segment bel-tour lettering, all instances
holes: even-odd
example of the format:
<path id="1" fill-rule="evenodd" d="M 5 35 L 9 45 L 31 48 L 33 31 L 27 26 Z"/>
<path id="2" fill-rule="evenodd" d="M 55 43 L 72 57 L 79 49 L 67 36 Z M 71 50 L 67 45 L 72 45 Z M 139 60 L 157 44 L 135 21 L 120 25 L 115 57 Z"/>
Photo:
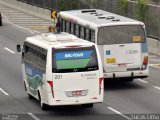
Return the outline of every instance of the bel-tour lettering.
<path id="1" fill-rule="evenodd" d="M 76 58 L 83 57 L 85 55 L 82 53 L 78 53 L 80 54 L 74 53 L 72 54 L 65 54 L 65 58 Z"/>

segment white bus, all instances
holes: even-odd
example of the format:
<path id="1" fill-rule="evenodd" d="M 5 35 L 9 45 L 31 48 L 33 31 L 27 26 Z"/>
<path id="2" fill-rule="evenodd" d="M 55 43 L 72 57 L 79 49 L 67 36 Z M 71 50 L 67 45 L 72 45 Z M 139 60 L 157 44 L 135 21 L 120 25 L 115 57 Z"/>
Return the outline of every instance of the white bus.
<path id="1" fill-rule="evenodd" d="M 86 10 L 81 10 L 61 11 L 59 14 L 59 22 L 60 30 L 75 35 L 80 38 L 93 42 L 94 42 L 99 45 L 98 46 L 101 55 L 103 67 L 104 74 L 104 78 L 112 79 L 115 78 L 121 79 L 127 81 L 133 81 L 134 78 L 143 78 L 148 77 L 149 73 L 148 60 L 148 49 L 146 39 L 146 34 L 145 27 L 144 23 L 128 18 L 111 13 L 102 10 L 94 9 L 88 9 Z"/>
<path id="2" fill-rule="evenodd" d="M 23 77 L 25 88 L 28 94 L 29 98 L 35 98 L 39 100 L 41 104 L 41 108 L 45 110 L 48 106 L 71 105 L 81 105 L 84 107 L 93 107 L 93 103 L 99 103 L 103 102 L 103 70 L 99 52 L 98 53 L 98 48 L 95 44 L 78 38 L 74 36 L 67 33 L 54 34 L 50 33 L 48 33 L 41 35 L 27 38 L 24 43 L 22 51 L 22 63 Z M 17 45 L 17 51 L 20 52 L 21 45 Z"/>

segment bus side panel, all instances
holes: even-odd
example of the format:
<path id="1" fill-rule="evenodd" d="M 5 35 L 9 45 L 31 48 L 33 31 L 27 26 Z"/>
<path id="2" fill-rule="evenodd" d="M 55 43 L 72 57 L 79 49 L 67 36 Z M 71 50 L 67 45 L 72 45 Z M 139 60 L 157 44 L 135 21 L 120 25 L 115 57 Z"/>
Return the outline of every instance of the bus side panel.
<path id="1" fill-rule="evenodd" d="M 34 67 L 31 65 L 25 63 L 23 66 L 24 73 L 24 77 L 27 88 L 27 92 L 36 98 L 39 99 L 38 97 L 38 93 L 39 87 L 42 87 L 43 86 L 44 72 L 40 70 L 35 67 Z"/>

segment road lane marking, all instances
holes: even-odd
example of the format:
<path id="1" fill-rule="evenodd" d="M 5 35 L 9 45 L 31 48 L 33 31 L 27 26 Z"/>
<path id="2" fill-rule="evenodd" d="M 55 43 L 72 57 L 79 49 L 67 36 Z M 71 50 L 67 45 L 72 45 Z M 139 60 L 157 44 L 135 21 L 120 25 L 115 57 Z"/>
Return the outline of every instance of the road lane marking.
<path id="1" fill-rule="evenodd" d="M 150 59 L 150 61 L 155 62 L 160 62 L 160 60 L 158 59 Z"/>
<path id="2" fill-rule="evenodd" d="M 109 109 L 119 115 L 127 119 L 127 120 L 131 120 L 132 119 L 122 113 L 111 107 L 106 107 Z"/>
<path id="3" fill-rule="evenodd" d="M 149 55 L 149 58 L 157 58 L 157 56 L 155 55 Z"/>
<path id="4" fill-rule="evenodd" d="M 150 83 L 142 79 L 137 79 L 138 81 L 143 83 L 147 84 Z"/>
<path id="5" fill-rule="evenodd" d="M 1 88 L 0 87 L 0 91 L 6 95 L 7 96 L 8 96 L 10 95 L 6 92 Z"/>
<path id="6" fill-rule="evenodd" d="M 41 120 L 37 117 L 32 113 L 28 113 L 29 117 L 30 116 L 35 120 Z"/>
<path id="7" fill-rule="evenodd" d="M 41 33 L 37 31 L 32 30 L 27 28 L 22 27 L 11 22 L 2 14 L 1 14 L 4 19 L 3 20 L 8 23 L 21 29 L 23 29 L 35 34 L 35 33 L 41 35 Z"/>
<path id="8" fill-rule="evenodd" d="M 152 86 L 155 88 L 159 90 L 160 90 L 160 87 L 156 86 Z"/>
<path id="9" fill-rule="evenodd" d="M 15 54 L 15 52 L 6 47 L 4 49 L 11 53 Z"/>
<path id="10" fill-rule="evenodd" d="M 149 66 L 154 68 L 159 69 L 160 68 L 160 64 L 149 64 Z"/>

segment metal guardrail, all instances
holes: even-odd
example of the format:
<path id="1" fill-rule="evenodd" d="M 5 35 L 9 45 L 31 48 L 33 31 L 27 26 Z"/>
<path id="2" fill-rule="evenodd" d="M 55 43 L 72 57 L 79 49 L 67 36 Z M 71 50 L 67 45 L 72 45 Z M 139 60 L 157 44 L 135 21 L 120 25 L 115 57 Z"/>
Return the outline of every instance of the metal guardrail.
<path id="1" fill-rule="evenodd" d="M 145 22 L 147 31 L 147 34 L 150 38 L 150 36 L 155 39 L 158 40 L 160 40 L 160 5 L 156 4 L 148 4 L 146 14 L 146 18 Z M 120 8 L 119 0 L 101 0 L 101 2 L 98 1 L 100 0 L 80 0 L 80 3 L 79 8 L 96 8 L 103 9 L 103 10 L 118 14 L 120 14 L 120 11 L 119 6 Z M 138 0 L 130 1 L 132 0 L 128 1 L 128 9 L 127 7 L 128 13 L 127 11 L 126 17 L 132 18 L 133 19 L 137 19 L 137 2 L 134 2 Z M 160 3 L 160 0 L 150 0 L 150 3 Z"/>
<path id="2" fill-rule="evenodd" d="M 79 9 L 86 8 L 98 8 L 111 12 L 118 14 L 120 14 L 119 11 L 119 1 L 115 0 L 101 0 L 101 2 L 98 1 L 100 0 L 17 0 L 28 4 L 40 7 L 46 9 L 50 9 L 48 10 L 54 9 L 58 11 L 61 10 L 67 10 L 81 8 Z M 158 5 L 150 5 L 149 3 L 148 7 L 146 23 L 147 31 L 148 36 L 152 36 L 152 37 L 157 39 L 160 40 L 160 6 Z M 136 19 L 136 2 L 131 1 L 133 2 L 130 1 L 129 0 L 129 4 L 128 8 L 129 12 L 127 13 L 127 17 L 129 17 L 135 19 Z M 154 1 L 154 2 L 159 0 L 151 0 Z"/>
<path id="3" fill-rule="evenodd" d="M 65 10 L 74 9 L 78 7 L 79 0 L 16 0 L 18 1 L 26 3 L 32 5 L 46 9 L 52 10 L 53 9 L 57 10 L 57 11 L 61 10 Z"/>
<path id="4" fill-rule="evenodd" d="M 32 5 L 46 9 L 52 10 L 50 9 L 56 9 L 57 5 L 57 1 L 59 0 L 16 0 L 18 1 Z"/>

